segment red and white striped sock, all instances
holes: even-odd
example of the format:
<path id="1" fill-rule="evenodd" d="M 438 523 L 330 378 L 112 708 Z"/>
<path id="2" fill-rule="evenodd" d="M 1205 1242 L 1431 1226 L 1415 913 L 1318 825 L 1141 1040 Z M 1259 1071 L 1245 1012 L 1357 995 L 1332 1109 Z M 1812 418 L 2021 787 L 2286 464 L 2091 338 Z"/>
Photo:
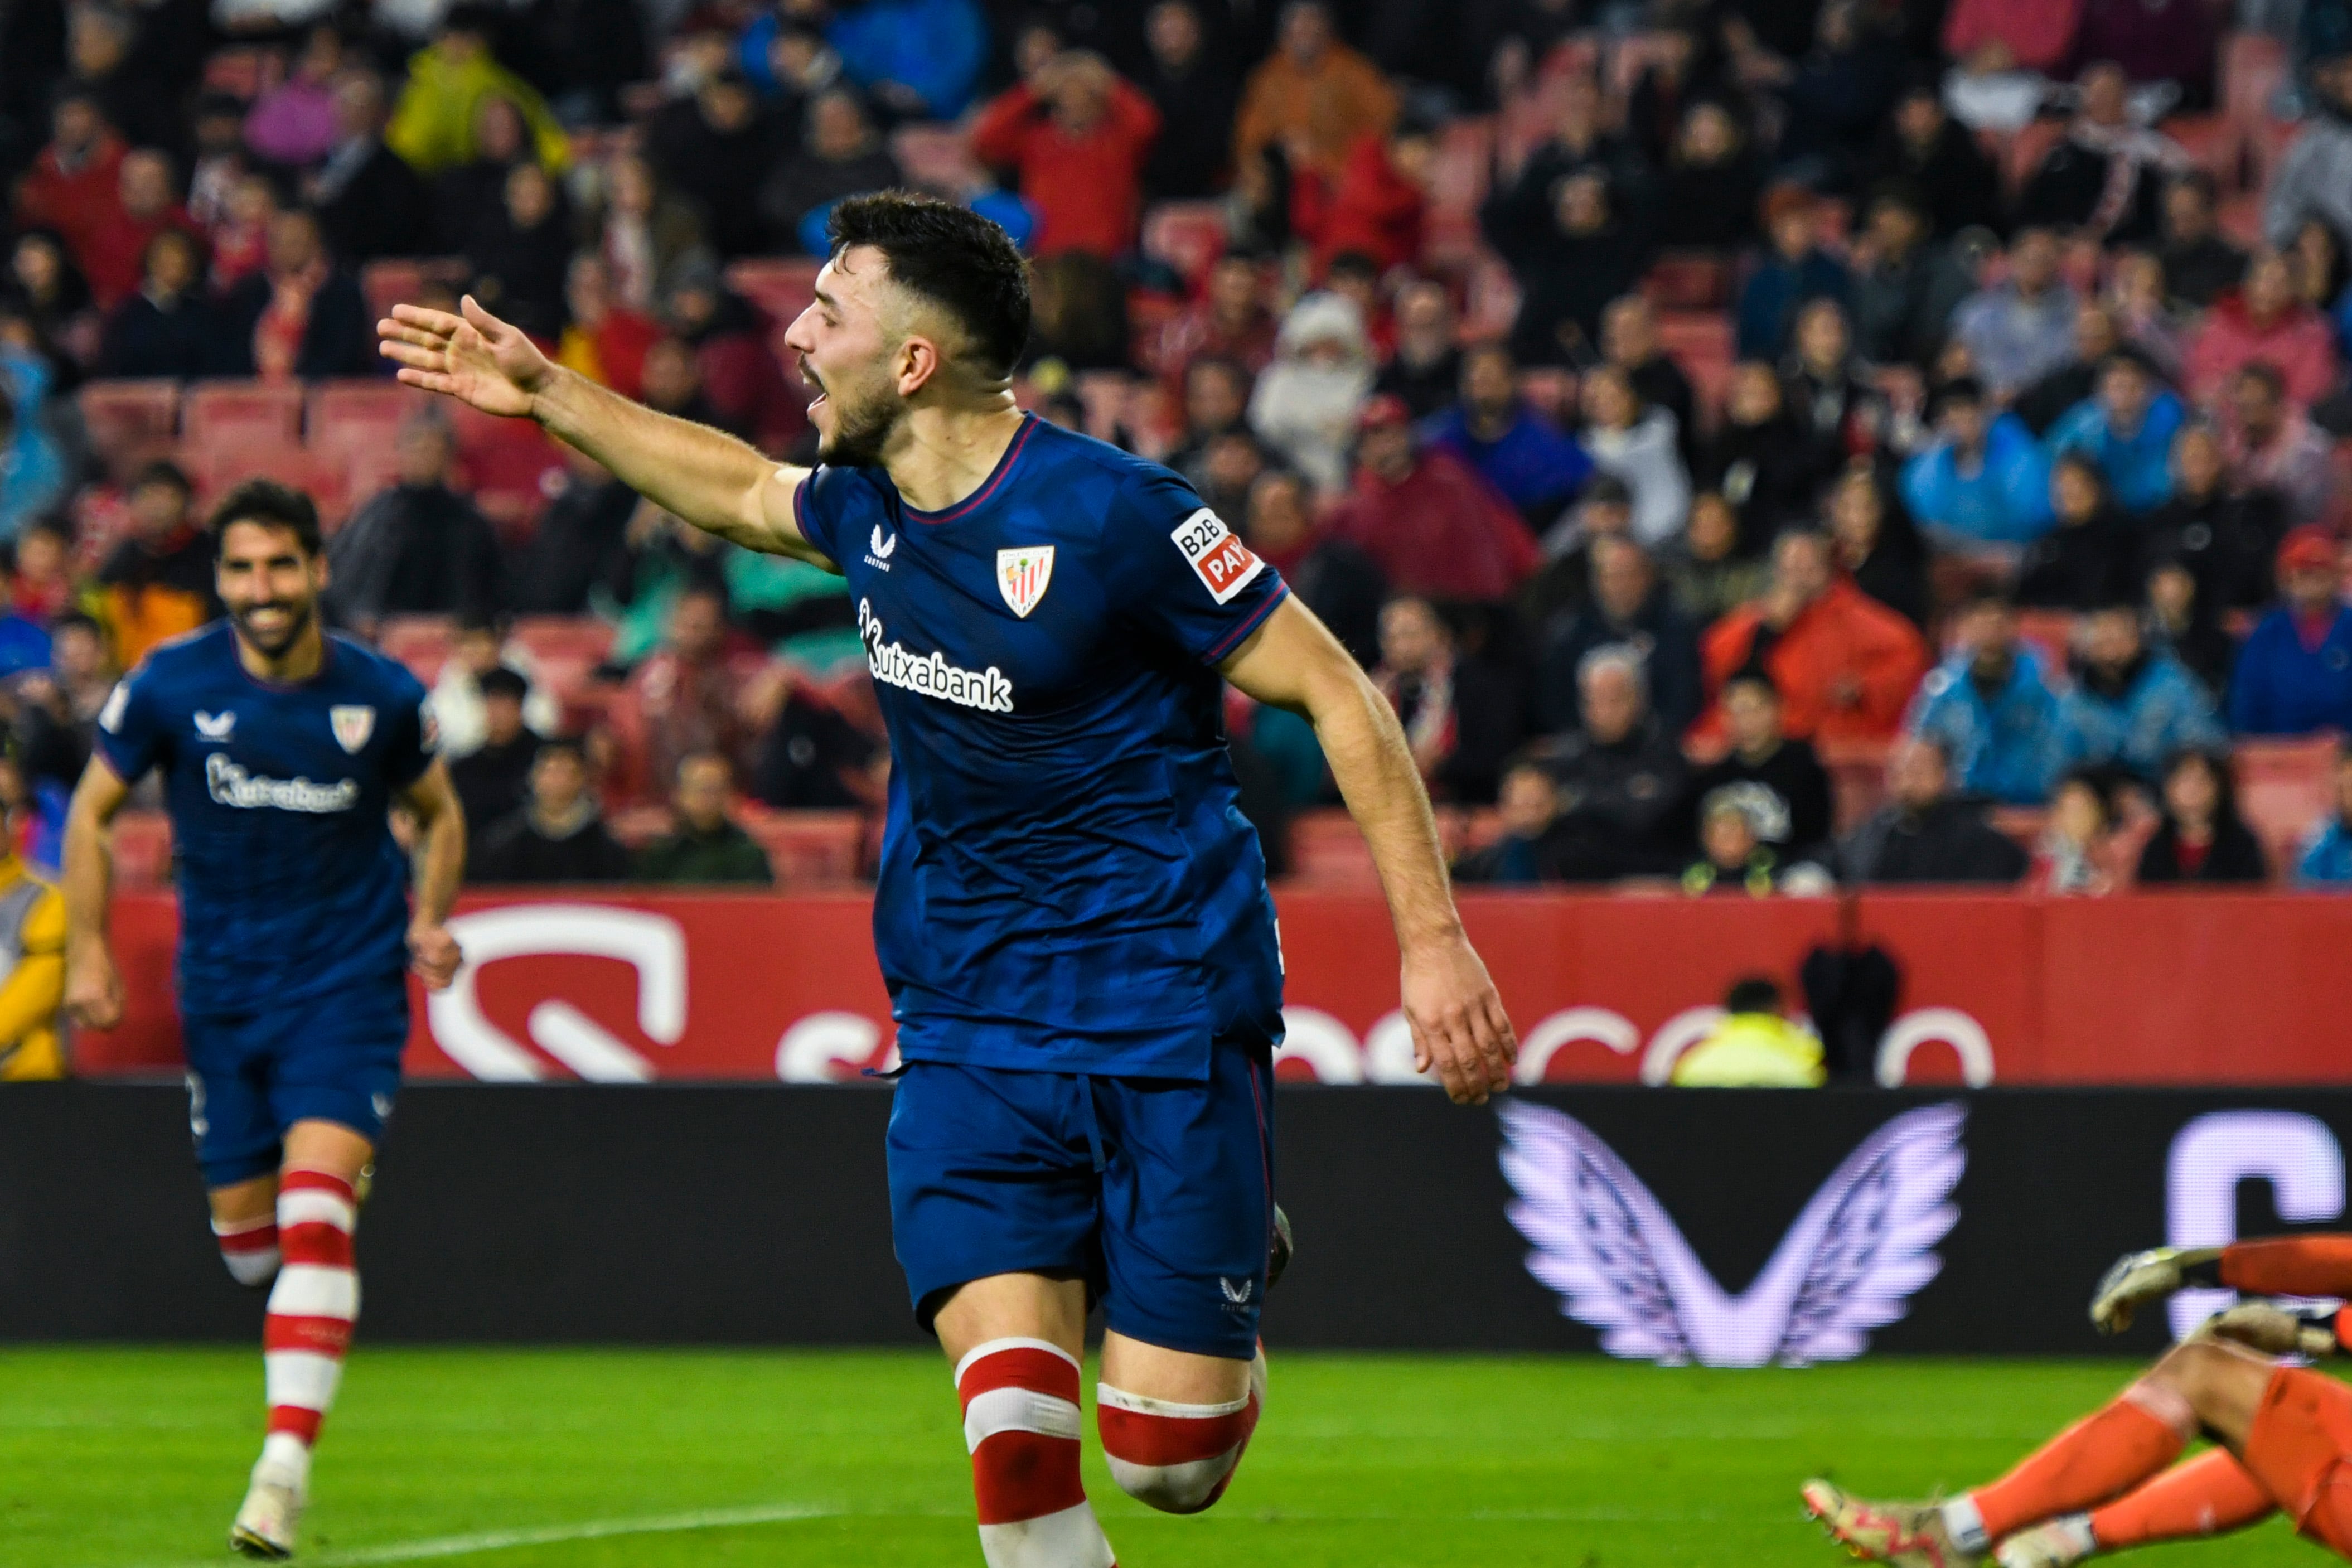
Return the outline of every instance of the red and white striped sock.
<path id="1" fill-rule="evenodd" d="M 310 1451 L 335 1394 L 361 1300 L 352 1244 L 357 1207 L 352 1184 L 326 1173 L 297 1169 L 285 1173 L 278 1200 L 278 1223 L 284 1262 L 270 1296 L 265 1325 L 265 1370 L 268 1412 L 262 1465 L 299 1489 L 307 1482 Z"/>
<path id="2" fill-rule="evenodd" d="M 1097 1426 L 1111 1475 L 1122 1490 L 1154 1508 L 1170 1513 L 1189 1514 L 1205 1510 L 1221 1499 L 1240 1462 L 1261 1415 L 1265 1383 L 1265 1360 L 1262 1350 L 1252 1369 L 1252 1387 L 1244 1399 L 1219 1405 L 1186 1405 L 1157 1400 L 1098 1384 L 1097 1396 Z"/>
<path id="3" fill-rule="evenodd" d="M 215 1219 L 212 1226 L 226 1266 L 235 1280 L 242 1286 L 257 1289 L 271 1282 L 278 1272 L 280 1262 L 278 1222 L 274 1214 L 257 1219 L 227 1224 Z"/>
<path id="4" fill-rule="evenodd" d="M 1116 1568 L 1113 1552 L 1086 1498 L 1080 1473 L 1080 1372 L 1078 1363 L 1059 1347 L 1039 1340 L 1009 1338 L 984 1342 L 965 1356 L 955 1370 L 968 1448 L 971 1456 L 981 1541 L 988 1568 Z"/>

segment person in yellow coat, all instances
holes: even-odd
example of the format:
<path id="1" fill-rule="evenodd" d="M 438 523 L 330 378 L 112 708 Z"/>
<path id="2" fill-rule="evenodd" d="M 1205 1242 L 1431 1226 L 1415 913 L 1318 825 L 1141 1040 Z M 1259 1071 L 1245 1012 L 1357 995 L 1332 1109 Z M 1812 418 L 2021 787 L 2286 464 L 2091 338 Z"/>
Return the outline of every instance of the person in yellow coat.
<path id="1" fill-rule="evenodd" d="M 496 18 L 479 5 L 461 4 L 452 6 L 433 43 L 411 57 L 407 79 L 384 136 L 387 145 L 426 179 L 475 159 L 476 113 L 484 99 L 500 96 L 511 101 L 525 119 L 538 162 L 552 174 L 563 171 L 571 159 L 568 137 L 540 93 L 524 79 L 499 64 L 489 47 Z"/>
<path id="2" fill-rule="evenodd" d="M 1819 1088 L 1827 1080 L 1821 1041 L 1813 1033 L 1792 1023 L 1782 1013 L 1782 995 L 1777 984 L 1764 977 L 1748 977 L 1733 984 L 1726 998 L 1726 1017 L 1676 1061 L 1671 1081 L 1677 1087 L 1738 1088 Z"/>
<path id="3" fill-rule="evenodd" d="M 0 1082 L 64 1079 L 68 1072 L 66 1053 L 57 1023 L 63 990 L 67 918 L 62 896 L 55 885 L 33 874 L 8 840 L 0 836 L 0 966 L 5 966 L 5 979 L 0 979 Z"/>

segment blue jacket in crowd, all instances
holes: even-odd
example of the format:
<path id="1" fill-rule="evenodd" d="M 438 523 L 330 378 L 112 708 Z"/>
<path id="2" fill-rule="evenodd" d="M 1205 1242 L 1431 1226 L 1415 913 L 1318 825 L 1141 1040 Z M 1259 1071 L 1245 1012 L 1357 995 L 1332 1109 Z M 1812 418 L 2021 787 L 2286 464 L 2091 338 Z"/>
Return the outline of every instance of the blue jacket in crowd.
<path id="1" fill-rule="evenodd" d="M 1524 405 L 1506 431 L 1492 441 L 1479 440 L 1472 433 L 1459 405 L 1426 422 L 1422 429 L 1426 443 L 1450 452 L 1479 473 L 1525 515 L 1564 509 L 1595 469 L 1591 459 L 1577 441 Z"/>
<path id="2" fill-rule="evenodd" d="M 2126 512 L 2144 513 L 2162 505 L 2173 492 L 2168 456 L 2173 439 L 2187 416 L 2179 397 L 2168 390 L 2155 395 L 2136 434 L 2128 438 L 2117 437 L 2108 426 L 2105 411 L 2095 397 L 2084 401 L 2063 415 L 2046 437 L 2052 458 L 2077 448 L 2091 456 L 2105 476 L 2118 505 Z"/>
<path id="3" fill-rule="evenodd" d="M 2292 610 L 2283 605 L 2269 611 L 2248 636 L 2239 654 L 2230 689 L 2231 728 L 2242 734 L 2294 735 L 2329 728 L 2352 733 L 2352 607 L 2339 607 L 2326 635 L 2315 647 L 2306 647 Z"/>
<path id="4" fill-rule="evenodd" d="M 2352 889 L 2352 832 L 2340 815 L 2330 816 L 2310 837 L 2298 859 L 2294 879 L 2296 885 L 2304 888 Z"/>
<path id="5" fill-rule="evenodd" d="M 1736 347 L 1738 359 L 1777 362 L 1789 347 L 1797 316 L 1802 306 L 1817 298 L 1827 298 L 1851 309 L 1852 278 L 1844 265 L 1822 250 L 1813 248 L 1793 264 L 1771 252 L 1741 289 L 1736 310 Z"/>
<path id="6" fill-rule="evenodd" d="M 2060 700 L 2064 766 L 2096 765 L 2116 761 L 2146 778 L 2154 779 L 2167 759 L 2180 749 L 2222 746 L 2228 739 L 2204 686 L 2171 654 L 2160 651 L 2145 654 L 2136 674 L 2119 699 L 2109 700 L 2077 680 Z"/>
<path id="7" fill-rule="evenodd" d="M 2011 804 L 2038 805 L 2045 803 L 2066 759 L 2061 702 L 2032 648 L 2021 647 L 2016 651 L 2008 681 L 1989 700 L 1972 676 L 1970 655 L 1958 652 L 1928 675 L 1913 700 L 1905 726 L 1907 733 L 1940 740 L 1952 762 L 1955 782 L 1962 791 Z"/>
<path id="8" fill-rule="evenodd" d="M 2015 414 L 2002 413 L 1987 428 L 1984 454 L 1972 473 L 1964 470 L 1956 448 L 1944 440 L 1910 458 L 1901 470 L 1900 486 L 1906 504 L 1920 526 L 1982 543 L 2027 543 L 2047 531 L 2052 523 L 2048 458 L 2028 427 Z"/>
<path id="9" fill-rule="evenodd" d="M 65 458 L 45 427 L 45 407 L 52 379 L 47 364 L 37 356 L 0 348 L 0 397 L 6 397 L 15 411 L 14 438 L 0 447 L 0 537 L 12 538 L 33 518 L 64 497 L 69 488 Z"/>
<path id="10" fill-rule="evenodd" d="M 931 118 L 952 121 L 969 106 L 990 49 L 986 21 L 973 0 L 871 0 L 836 17 L 826 28 L 826 39 L 841 57 L 845 73 L 861 89 L 871 92 L 877 82 L 896 82 L 921 96 Z"/>

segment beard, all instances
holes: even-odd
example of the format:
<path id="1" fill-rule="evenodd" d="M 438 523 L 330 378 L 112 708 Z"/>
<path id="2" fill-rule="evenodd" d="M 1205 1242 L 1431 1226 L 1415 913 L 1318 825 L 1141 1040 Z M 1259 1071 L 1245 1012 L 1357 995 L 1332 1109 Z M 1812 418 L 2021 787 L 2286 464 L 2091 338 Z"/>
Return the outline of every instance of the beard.
<path id="1" fill-rule="evenodd" d="M 835 415 L 835 427 L 831 434 L 821 437 L 816 454 L 822 462 L 843 467 L 881 467 L 885 446 L 899 414 L 898 400 L 885 394 L 852 400 L 829 388 L 824 390 Z"/>
<path id="2" fill-rule="evenodd" d="M 265 657 L 275 658 L 284 653 L 307 631 L 316 616 L 315 604 L 292 605 L 269 602 L 231 611 L 230 617 L 238 635 L 247 645 Z M 275 609 L 289 612 L 284 626 L 273 633 L 262 633 L 252 625 L 252 617 L 261 612 Z"/>

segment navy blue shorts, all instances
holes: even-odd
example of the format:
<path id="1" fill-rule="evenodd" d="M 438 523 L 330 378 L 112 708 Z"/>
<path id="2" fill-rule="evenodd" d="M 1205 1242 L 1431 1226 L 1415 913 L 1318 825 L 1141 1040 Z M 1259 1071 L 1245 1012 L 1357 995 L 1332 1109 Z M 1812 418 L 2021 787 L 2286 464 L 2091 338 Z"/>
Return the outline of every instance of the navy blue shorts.
<path id="1" fill-rule="evenodd" d="M 394 977 L 248 1015 L 184 1019 L 184 1040 L 191 1100 L 191 1128 L 207 1188 L 227 1185 L 278 1169 L 284 1131 L 299 1120 L 322 1120 L 345 1126 L 373 1142 L 379 1141 L 400 1082 L 402 1057 L 409 1032 L 409 1001 L 404 977 Z"/>
<path id="2" fill-rule="evenodd" d="M 914 1061 L 898 1080 L 887 1139 L 895 1244 L 919 1322 L 927 1331 L 945 1294 L 959 1284 L 1003 1273 L 1032 1272 L 1083 1279 L 1112 1331 L 1171 1350 L 1246 1361 L 1255 1353 L 1273 1221 L 1272 1072 L 1268 1047 L 1218 1043 L 1208 1080 L 1109 1078 Z"/>

